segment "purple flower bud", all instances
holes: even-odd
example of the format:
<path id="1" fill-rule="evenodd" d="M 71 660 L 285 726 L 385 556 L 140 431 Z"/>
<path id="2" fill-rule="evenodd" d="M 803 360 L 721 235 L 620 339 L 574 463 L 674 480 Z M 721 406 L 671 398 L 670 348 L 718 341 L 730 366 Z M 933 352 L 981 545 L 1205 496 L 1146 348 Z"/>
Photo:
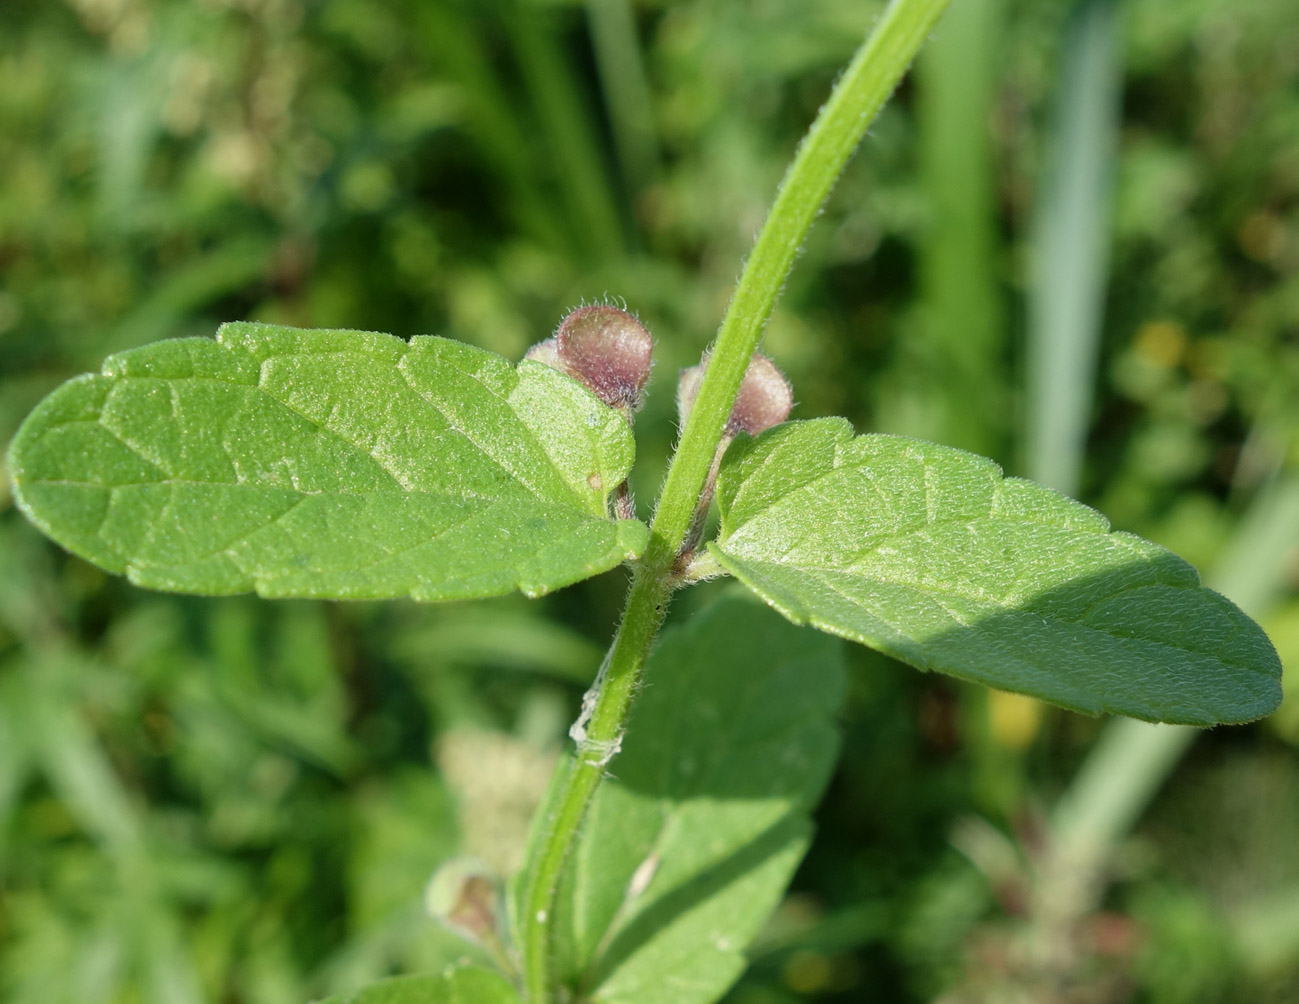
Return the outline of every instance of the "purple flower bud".
<path id="1" fill-rule="evenodd" d="M 753 436 L 786 420 L 792 407 L 792 387 L 776 366 L 764 355 L 755 352 L 743 379 L 725 429 L 727 437 L 742 431 Z M 694 403 L 707 361 L 706 356 L 704 362 L 699 365 L 683 370 L 679 378 L 677 400 L 679 420 L 684 423 Z"/>
<path id="2" fill-rule="evenodd" d="M 729 432 L 743 431 L 753 436 L 784 422 L 788 417 L 793 405 L 792 388 L 786 377 L 766 356 L 755 352 L 741 384 L 727 427 Z"/>
<path id="3" fill-rule="evenodd" d="M 523 358 L 541 363 L 554 369 L 563 369 L 560 363 L 555 339 L 553 337 L 537 343 L 530 347 Z"/>
<path id="4" fill-rule="evenodd" d="M 651 369 L 652 340 L 648 331 L 635 317 L 623 310 L 607 305 L 592 305 L 576 309 L 563 319 L 554 338 L 560 368 L 584 384 L 608 405 L 634 410 L 640 407 L 642 393 Z"/>
<path id="5" fill-rule="evenodd" d="M 684 425 L 693 406 L 703 376 L 704 364 L 702 363 L 682 370 L 679 376 L 677 394 L 677 410 L 680 423 Z"/>
<path id="6" fill-rule="evenodd" d="M 500 893 L 495 879 L 484 864 L 474 859 L 462 857 L 448 860 L 435 873 L 425 891 L 425 906 L 429 913 L 449 929 L 470 941 L 479 944 L 488 944 L 496 940 L 500 908 Z"/>

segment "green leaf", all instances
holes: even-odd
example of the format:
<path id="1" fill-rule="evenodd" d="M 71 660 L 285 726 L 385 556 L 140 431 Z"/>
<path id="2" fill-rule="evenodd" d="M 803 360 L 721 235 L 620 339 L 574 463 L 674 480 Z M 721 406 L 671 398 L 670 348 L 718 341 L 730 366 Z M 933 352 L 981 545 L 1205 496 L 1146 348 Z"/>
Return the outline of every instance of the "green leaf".
<path id="1" fill-rule="evenodd" d="M 1085 713 L 1114 712 L 1143 719 L 1202 725 L 1253 720 L 1274 710 L 1280 699 L 1280 663 L 1263 631 L 1226 598 L 1201 586 L 1195 570 L 1170 552 L 1131 534 L 1111 531 L 1103 515 L 1022 478 L 1005 478 L 994 462 L 951 448 L 891 435 L 854 435 L 843 419 L 791 423 L 730 448 L 718 480 L 721 532 L 711 551 L 723 566 L 789 618 L 880 649 L 903 662 L 1045 699 Z"/>
<path id="2" fill-rule="evenodd" d="M 400 338 L 369 332 L 297 329 L 245 323 L 223 325 L 216 339 L 170 340 L 110 357 L 99 374 L 70 380 L 43 401 L 20 428 L 9 458 L 16 499 L 31 520 L 67 549 L 144 587 L 222 595 L 253 590 L 266 597 L 462 599 L 520 590 L 534 596 L 607 570 L 642 550 L 648 531 L 639 521 L 609 519 L 607 498 L 631 468 L 634 446 L 626 420 L 570 379 L 538 363 L 513 364 L 491 353 L 439 337 Z"/>
<path id="3" fill-rule="evenodd" d="M 318 1004 L 518 1004 L 520 999 L 514 988 L 498 974 L 488 970 L 471 966 L 458 966 L 439 976 L 409 976 L 385 980 L 355 992 L 330 998 Z"/>
<path id="4" fill-rule="evenodd" d="M 837 756 L 838 738 L 833 721 L 843 690 L 841 646 L 833 639 L 793 627 L 741 594 L 723 599 L 684 627 L 666 633 L 647 664 L 644 688 L 633 709 L 622 751 L 610 764 L 611 777 L 601 785 L 565 875 L 555 927 L 561 973 L 583 999 L 604 1004 L 705 1004 L 720 997 L 745 968 L 744 951 L 780 898 L 810 839 L 809 810 L 819 798 Z"/>

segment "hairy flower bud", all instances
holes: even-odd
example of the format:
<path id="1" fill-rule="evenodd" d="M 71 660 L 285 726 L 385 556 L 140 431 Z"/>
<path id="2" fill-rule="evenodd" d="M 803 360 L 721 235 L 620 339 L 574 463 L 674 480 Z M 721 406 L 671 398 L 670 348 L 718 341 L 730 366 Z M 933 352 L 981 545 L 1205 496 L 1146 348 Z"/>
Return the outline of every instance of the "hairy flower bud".
<path id="1" fill-rule="evenodd" d="M 727 425 L 727 430 L 733 433 L 742 431 L 754 436 L 785 421 L 788 417 L 793 405 L 792 387 L 787 379 L 769 358 L 755 352 L 744 377 Z"/>
<path id="2" fill-rule="evenodd" d="M 530 347 L 523 358 L 541 363 L 554 369 L 563 369 L 560 363 L 557 349 L 556 340 L 552 337 L 537 343 Z"/>
<path id="3" fill-rule="evenodd" d="M 646 328 L 633 316 L 624 310 L 606 305 L 590 305 L 571 311 L 561 322 L 554 336 L 532 346 L 524 357 L 559 370 L 582 383 L 607 405 L 629 412 L 640 409 L 643 390 L 651 370 L 652 339 Z"/>
<path id="4" fill-rule="evenodd" d="M 443 864 L 430 881 L 425 894 L 425 904 L 429 914 L 451 930 L 468 940 L 478 944 L 486 944 L 495 939 L 499 918 L 500 893 L 494 877 L 481 862 L 470 858 L 455 858 Z"/>
<path id="5" fill-rule="evenodd" d="M 793 405 L 792 387 L 774 363 L 760 353 L 755 352 L 742 381 L 732 411 L 725 428 L 726 435 L 733 436 L 740 432 L 754 436 L 786 420 Z M 707 361 L 706 357 L 703 363 L 682 371 L 678 384 L 677 404 L 680 421 L 684 423 L 694 403 Z"/>
<path id="6" fill-rule="evenodd" d="M 682 370 L 679 376 L 676 402 L 678 415 L 680 423 L 684 425 L 692 409 L 703 376 L 704 364 L 702 363 Z"/>
<path id="7" fill-rule="evenodd" d="M 608 305 L 591 305 L 574 310 L 561 322 L 554 339 L 561 368 L 590 388 L 600 399 L 611 406 L 637 409 L 651 369 L 652 338 L 646 328 L 628 312 Z"/>

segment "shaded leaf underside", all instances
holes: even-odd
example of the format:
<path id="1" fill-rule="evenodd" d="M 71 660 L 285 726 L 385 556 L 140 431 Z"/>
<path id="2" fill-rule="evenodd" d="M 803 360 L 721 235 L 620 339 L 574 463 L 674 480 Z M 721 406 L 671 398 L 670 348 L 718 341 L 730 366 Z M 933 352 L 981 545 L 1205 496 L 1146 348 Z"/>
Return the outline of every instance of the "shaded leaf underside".
<path id="1" fill-rule="evenodd" d="M 720 997 L 745 968 L 745 949 L 779 901 L 811 838 L 810 810 L 819 798 L 837 756 L 838 738 L 834 720 L 845 684 L 840 642 L 790 625 L 745 595 L 724 598 L 681 628 L 666 633 L 645 667 L 646 686 L 632 712 L 622 752 L 610 763 L 611 777 L 601 785 L 566 872 L 556 926 L 560 970 L 581 999 L 600 1004 L 705 1004 Z"/>
<path id="2" fill-rule="evenodd" d="M 120 354 L 105 361 L 102 373 L 69 381 L 44 400 L 19 431 L 9 462 L 18 502 L 34 522 L 66 548 L 145 587 L 221 595 L 251 590 L 274 597 L 459 599 L 500 594 L 517 588 L 533 596 L 599 573 L 640 552 L 648 531 L 639 521 L 608 519 L 607 497 L 630 469 L 634 448 L 627 422 L 572 380 L 536 363 L 513 364 L 491 353 L 443 338 L 400 339 L 376 333 L 228 324 L 212 339 L 179 339 Z"/>
<path id="3" fill-rule="evenodd" d="M 1196 570 L 1170 552 L 1134 535 L 1112 531 L 1102 515 L 1081 504 L 1023 479 L 1005 478 L 994 462 L 948 447 L 892 435 L 854 435 L 846 421 L 828 419 L 791 423 L 731 447 L 718 480 L 721 532 L 711 551 L 724 567 L 796 623 L 807 623 L 873 647 L 923 670 L 931 669 L 1042 698 L 1086 713 L 1113 712 L 1144 719 L 1203 725 L 1253 720 L 1272 711 L 1280 700 L 1280 663 L 1263 630 L 1224 597 L 1200 585 Z"/>
<path id="4" fill-rule="evenodd" d="M 385 980 L 354 992 L 330 998 L 318 1004 L 519 1004 L 518 994 L 502 977 L 490 971 L 471 966 L 457 966 L 438 976 L 408 976 Z"/>

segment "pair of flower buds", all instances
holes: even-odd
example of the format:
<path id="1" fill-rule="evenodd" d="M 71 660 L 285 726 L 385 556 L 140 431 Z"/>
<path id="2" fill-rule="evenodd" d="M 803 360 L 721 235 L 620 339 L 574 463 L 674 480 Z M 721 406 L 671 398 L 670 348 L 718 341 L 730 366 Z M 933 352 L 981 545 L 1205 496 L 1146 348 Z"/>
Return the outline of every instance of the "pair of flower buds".
<path id="1" fill-rule="evenodd" d="M 525 357 L 553 367 L 582 383 L 606 404 L 629 415 L 641 406 L 643 391 L 651 370 L 652 339 L 646 328 L 628 312 L 605 304 L 580 307 L 565 316 L 554 336 L 533 346 Z M 792 389 L 786 378 L 768 358 L 756 352 L 745 374 L 724 433 L 730 438 L 742 431 L 753 436 L 786 420 L 792 406 Z M 694 401 L 707 363 L 707 355 L 700 364 L 681 371 L 677 395 L 678 418 L 684 425 Z"/>

